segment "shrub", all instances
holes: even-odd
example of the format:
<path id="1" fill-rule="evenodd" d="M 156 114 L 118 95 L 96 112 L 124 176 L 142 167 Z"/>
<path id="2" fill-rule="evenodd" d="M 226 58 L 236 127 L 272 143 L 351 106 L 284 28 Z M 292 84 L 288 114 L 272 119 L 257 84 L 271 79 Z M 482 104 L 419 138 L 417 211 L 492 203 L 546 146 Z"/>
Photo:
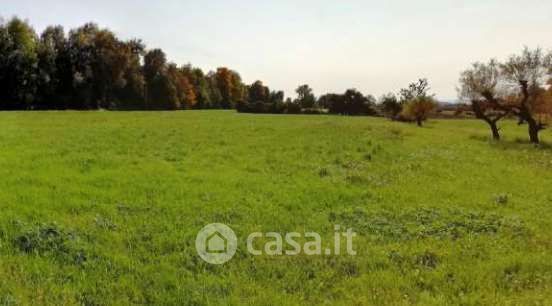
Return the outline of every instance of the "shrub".
<path id="1" fill-rule="evenodd" d="M 422 126 L 423 122 L 427 120 L 430 113 L 435 110 L 436 104 L 433 98 L 428 96 L 420 96 L 411 100 L 405 104 L 402 112 L 402 116 L 416 122 L 418 126 Z"/>
<path id="2" fill-rule="evenodd" d="M 15 247 L 21 251 L 28 254 L 32 254 L 40 256 L 50 256 L 63 261 L 69 261 L 73 263 L 81 263 L 87 260 L 84 252 L 76 247 L 75 245 L 77 238 L 76 234 L 66 231 L 55 224 L 40 224 L 24 231 L 15 237 L 13 241 Z"/>
<path id="3" fill-rule="evenodd" d="M 285 108 L 285 113 L 290 114 L 300 114 L 302 110 L 301 106 L 299 104 L 290 102 L 292 103 L 286 103 Z"/>

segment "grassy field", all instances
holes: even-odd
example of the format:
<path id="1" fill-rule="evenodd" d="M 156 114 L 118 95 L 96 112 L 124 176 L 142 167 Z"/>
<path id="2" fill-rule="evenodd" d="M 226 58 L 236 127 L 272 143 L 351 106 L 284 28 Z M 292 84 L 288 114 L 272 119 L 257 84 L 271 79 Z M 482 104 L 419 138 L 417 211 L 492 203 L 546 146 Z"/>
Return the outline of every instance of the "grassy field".
<path id="1" fill-rule="evenodd" d="M 0 113 L 0 305 L 50 304 L 55 305 L 149 304 L 154 305 L 419 305 L 552 305 L 552 150 L 548 145 L 538 149 L 526 143 L 526 131 L 510 121 L 504 124 L 505 141 L 498 143 L 488 142 L 488 129 L 481 121 L 465 120 L 433 121 L 423 128 L 379 119 L 324 116 L 251 115 L 220 111 L 194 111 L 186 112 L 28 112 Z M 358 234 L 354 241 L 358 256 L 253 256 L 246 252 L 243 239 L 251 232 L 318 232 L 326 239 L 332 239 L 334 224 L 353 228 Z M 230 225 L 241 239 L 237 255 L 223 266 L 210 265 L 199 259 L 194 244 L 197 231 L 213 221 Z M 552 140 L 551 131 L 543 131 L 543 140 Z"/>

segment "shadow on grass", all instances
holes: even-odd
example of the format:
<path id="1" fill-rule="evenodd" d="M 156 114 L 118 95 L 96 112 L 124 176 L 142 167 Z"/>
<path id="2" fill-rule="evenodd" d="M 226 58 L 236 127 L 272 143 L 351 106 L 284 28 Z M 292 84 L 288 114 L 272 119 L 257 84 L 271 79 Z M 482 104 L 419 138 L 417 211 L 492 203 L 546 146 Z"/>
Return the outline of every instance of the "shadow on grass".
<path id="1" fill-rule="evenodd" d="M 531 148 L 535 149 L 540 150 L 552 151 L 552 144 L 547 142 L 541 141 L 541 143 L 537 145 L 532 143 L 527 139 L 519 137 L 517 137 L 514 139 L 507 139 L 495 140 L 488 136 L 478 135 L 472 135 L 468 138 L 482 142 L 486 142 L 496 148 L 504 150 L 515 150 Z"/>

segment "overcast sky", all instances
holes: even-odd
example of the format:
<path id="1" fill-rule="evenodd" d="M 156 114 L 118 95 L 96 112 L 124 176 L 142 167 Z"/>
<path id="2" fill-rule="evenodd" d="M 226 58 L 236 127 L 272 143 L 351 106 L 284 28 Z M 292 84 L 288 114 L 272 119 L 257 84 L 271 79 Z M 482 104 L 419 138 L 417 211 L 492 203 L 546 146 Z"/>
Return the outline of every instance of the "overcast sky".
<path id="1" fill-rule="evenodd" d="M 438 97 L 442 99 L 455 99 L 458 74 L 472 62 L 493 57 L 502 58 L 521 50 L 523 46 L 552 48 L 552 1 L 527 0 L 523 1 L 497 0 L 432 0 L 338 1 L 272 0 L 213 1 L 163 0 L 97 0 L 93 1 L 51 0 L 47 1 L 25 0 L 10 1 L 2 0 L 0 15 L 6 19 L 14 15 L 29 20 L 38 32 L 49 24 L 61 24 L 67 29 L 92 21 L 109 28 L 124 38 L 142 38 L 149 48 L 163 48 L 170 60 L 180 64 L 191 63 L 208 71 L 220 66 L 227 66 L 238 71 L 247 84 L 259 78 L 272 88 L 285 90 L 287 95 L 293 95 L 298 84 L 308 83 L 319 94 L 327 92 L 341 92 L 352 87 L 377 96 L 387 92 L 394 92 L 420 77 L 427 77 Z"/>

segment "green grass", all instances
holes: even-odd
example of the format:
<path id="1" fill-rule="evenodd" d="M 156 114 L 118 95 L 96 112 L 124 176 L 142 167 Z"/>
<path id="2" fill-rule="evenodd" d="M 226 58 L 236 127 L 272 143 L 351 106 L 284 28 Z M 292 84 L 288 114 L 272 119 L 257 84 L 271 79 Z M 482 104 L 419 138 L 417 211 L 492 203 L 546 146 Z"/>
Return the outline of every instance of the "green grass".
<path id="1" fill-rule="evenodd" d="M 488 142 L 488 129 L 480 120 L 432 121 L 424 128 L 373 118 L 322 116 L 251 115 L 220 111 L 192 111 L 188 112 L 30 112 L 0 113 L 0 305 L 52 304 L 59 305 L 151 304 L 156 305 L 441 305 L 445 304 L 488 305 L 550 304 L 552 300 L 552 151 L 547 145 L 537 149 L 526 142 L 526 131 L 512 122 L 504 123 L 504 142 Z M 319 232 L 326 240 L 332 238 L 334 223 L 353 228 L 360 235 L 353 241 L 358 256 L 307 256 L 257 257 L 247 254 L 243 238 L 251 232 Z M 204 225 L 217 221 L 231 226 L 241 239 L 236 257 L 221 267 L 202 262 L 195 250 L 195 235 Z M 552 140 L 551 131 L 543 131 L 543 140 Z"/>

